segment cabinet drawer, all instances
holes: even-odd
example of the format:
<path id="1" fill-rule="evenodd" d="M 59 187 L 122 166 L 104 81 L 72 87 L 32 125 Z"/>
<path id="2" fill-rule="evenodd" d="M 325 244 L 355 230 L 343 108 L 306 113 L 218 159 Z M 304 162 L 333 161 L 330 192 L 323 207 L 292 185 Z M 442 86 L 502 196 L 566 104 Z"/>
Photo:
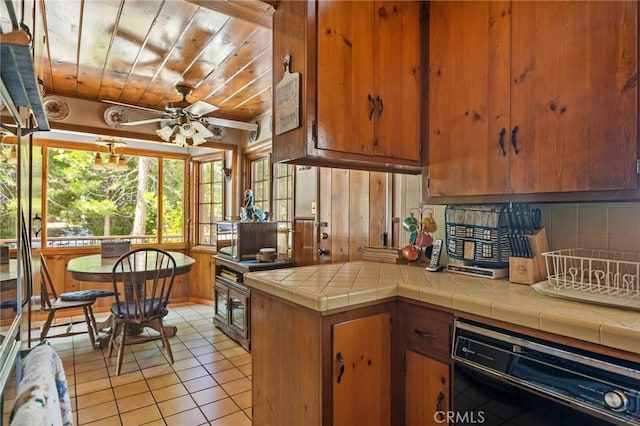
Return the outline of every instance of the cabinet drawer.
<path id="1" fill-rule="evenodd" d="M 452 322 L 447 319 L 449 315 L 437 312 L 442 315 L 434 315 L 430 310 L 412 307 L 403 311 L 403 320 L 402 324 L 405 341 L 408 348 L 423 354 L 436 357 L 443 360 L 448 360 L 450 357 L 450 351 L 452 327 Z"/>

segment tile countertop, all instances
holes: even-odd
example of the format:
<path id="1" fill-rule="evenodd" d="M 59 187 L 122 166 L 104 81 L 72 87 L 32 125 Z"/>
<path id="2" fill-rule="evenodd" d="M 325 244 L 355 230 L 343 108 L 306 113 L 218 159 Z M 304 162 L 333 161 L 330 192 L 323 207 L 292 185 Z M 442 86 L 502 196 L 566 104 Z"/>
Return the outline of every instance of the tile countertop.
<path id="1" fill-rule="evenodd" d="M 493 280 L 446 272 L 430 273 L 422 267 L 362 261 L 334 264 L 307 266 L 244 274 L 244 282 L 248 287 L 258 289 L 281 298 L 321 312 L 395 296 L 399 296 L 485 317 L 520 325 L 640 354 L 640 312 L 562 299 L 539 294 L 531 286 L 511 283 L 506 279 Z"/>

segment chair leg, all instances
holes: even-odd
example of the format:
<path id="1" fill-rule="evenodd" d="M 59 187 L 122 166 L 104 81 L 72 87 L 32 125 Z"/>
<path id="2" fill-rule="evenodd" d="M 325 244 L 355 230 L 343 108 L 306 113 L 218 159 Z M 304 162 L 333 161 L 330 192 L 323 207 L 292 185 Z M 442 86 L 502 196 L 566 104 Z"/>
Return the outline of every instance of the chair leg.
<path id="1" fill-rule="evenodd" d="M 48 314 L 47 318 L 44 324 L 43 324 L 40 336 L 40 340 L 43 341 L 46 337 L 50 328 L 50 327 L 55 315 L 55 311 L 49 311 Z"/>
<path id="2" fill-rule="evenodd" d="M 119 327 L 114 318 L 112 321 L 110 336 L 109 341 L 109 346 L 108 357 L 110 358 L 112 355 L 113 348 L 117 345 L 116 342 L 116 338 L 120 328 Z"/>
<path id="3" fill-rule="evenodd" d="M 95 349 L 95 335 L 93 327 L 91 320 L 91 316 L 93 315 L 92 310 L 90 306 L 84 306 L 83 309 L 87 326 L 87 330 L 90 340 L 91 344 Z"/>
<path id="4" fill-rule="evenodd" d="M 163 346 L 166 351 L 166 352 L 171 364 L 175 363 L 174 362 L 173 356 L 168 337 L 166 335 L 163 324 L 162 319 L 158 320 L 159 326 L 159 331 L 163 344 Z"/>
<path id="5" fill-rule="evenodd" d="M 89 312 L 89 316 L 91 321 L 91 323 L 93 330 L 95 336 L 98 336 L 98 332 L 99 330 L 98 328 L 96 319 L 91 305 L 88 308 Z"/>
<path id="6" fill-rule="evenodd" d="M 116 375 L 120 374 L 123 358 L 124 352 L 125 342 L 127 330 L 127 323 L 123 323 L 121 326 L 120 340 L 118 348 L 117 364 L 116 371 Z"/>

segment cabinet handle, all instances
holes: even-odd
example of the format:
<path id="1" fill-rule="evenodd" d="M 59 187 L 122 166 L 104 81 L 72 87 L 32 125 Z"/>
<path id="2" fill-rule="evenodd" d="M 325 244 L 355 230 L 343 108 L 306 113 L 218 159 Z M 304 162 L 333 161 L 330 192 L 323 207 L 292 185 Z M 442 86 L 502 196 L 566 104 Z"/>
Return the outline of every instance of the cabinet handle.
<path id="1" fill-rule="evenodd" d="M 378 111 L 378 115 L 377 119 L 379 122 L 383 111 L 384 106 L 383 105 L 383 101 L 381 97 L 377 96 L 376 97 L 376 101 L 378 102 L 379 106 Z"/>
<path id="2" fill-rule="evenodd" d="M 519 127 L 517 124 L 512 130 L 511 143 L 514 149 L 515 156 L 516 155 L 518 155 L 519 151 L 517 147 L 517 133 L 519 129 Z"/>
<path id="3" fill-rule="evenodd" d="M 371 121 L 374 113 L 375 111 L 375 102 L 373 96 L 370 94 L 368 94 L 368 99 L 370 106 L 369 117 L 369 121 Z"/>
<path id="4" fill-rule="evenodd" d="M 443 423 L 445 419 L 445 415 L 442 408 L 442 403 L 445 397 L 445 395 L 441 390 L 438 395 L 437 399 L 436 412 L 437 420 L 439 423 Z"/>
<path id="5" fill-rule="evenodd" d="M 506 152 L 504 146 L 504 140 L 506 132 L 506 128 L 502 128 L 500 132 L 499 139 L 499 145 L 501 149 L 503 157 L 504 156 L 506 156 Z"/>
<path id="6" fill-rule="evenodd" d="M 438 338 L 438 335 L 426 332 L 418 329 L 414 329 L 414 333 L 424 338 L 435 339 L 433 338 Z"/>
<path id="7" fill-rule="evenodd" d="M 336 355 L 336 359 L 339 365 L 339 374 L 337 379 L 337 383 L 341 383 L 341 378 L 344 373 L 345 368 L 344 359 L 341 353 L 339 351 Z"/>

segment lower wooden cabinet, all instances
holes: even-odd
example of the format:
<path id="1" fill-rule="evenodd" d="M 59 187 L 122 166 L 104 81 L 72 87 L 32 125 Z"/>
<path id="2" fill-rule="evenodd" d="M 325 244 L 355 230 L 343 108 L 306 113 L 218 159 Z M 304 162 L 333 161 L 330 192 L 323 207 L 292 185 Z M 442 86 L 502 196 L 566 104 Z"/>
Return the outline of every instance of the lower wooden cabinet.
<path id="1" fill-rule="evenodd" d="M 450 407 L 450 374 L 449 365 L 408 349 L 405 353 L 405 426 L 423 426 L 448 424 L 447 418 Z"/>
<path id="2" fill-rule="evenodd" d="M 440 425 L 447 424 L 451 407 L 451 361 L 450 357 L 453 326 L 453 314 L 410 303 L 400 302 L 398 311 L 400 336 L 399 350 L 403 351 L 402 363 L 404 367 L 402 373 L 403 383 L 398 390 L 400 394 L 398 401 L 403 404 L 404 411 L 397 414 L 400 423 L 410 426 Z"/>
<path id="3" fill-rule="evenodd" d="M 248 350 L 250 349 L 249 318 L 249 301 L 250 297 L 248 289 L 240 283 L 237 283 L 218 277 L 216 279 L 214 293 L 214 303 L 215 311 L 213 319 L 213 323 L 235 340 Z"/>
<path id="4" fill-rule="evenodd" d="M 451 314 L 418 305 L 392 300 L 350 309 L 341 309 L 323 313 L 251 288 L 252 411 L 252 422 L 258 425 L 330 425 L 337 426 L 427 425 L 446 424 L 450 403 L 450 347 L 453 318 Z"/>
<path id="5" fill-rule="evenodd" d="M 383 303 L 327 315 L 253 289 L 251 293 L 252 362 L 252 423 L 259 425 L 299 426 L 326 425 L 342 426 L 363 425 L 391 425 L 391 303 Z"/>
<path id="6" fill-rule="evenodd" d="M 333 396 L 333 425 L 391 425 L 391 401 L 390 397 L 391 383 L 391 316 L 389 311 L 348 321 L 341 322 L 333 325 L 333 369 L 332 384 Z"/>

